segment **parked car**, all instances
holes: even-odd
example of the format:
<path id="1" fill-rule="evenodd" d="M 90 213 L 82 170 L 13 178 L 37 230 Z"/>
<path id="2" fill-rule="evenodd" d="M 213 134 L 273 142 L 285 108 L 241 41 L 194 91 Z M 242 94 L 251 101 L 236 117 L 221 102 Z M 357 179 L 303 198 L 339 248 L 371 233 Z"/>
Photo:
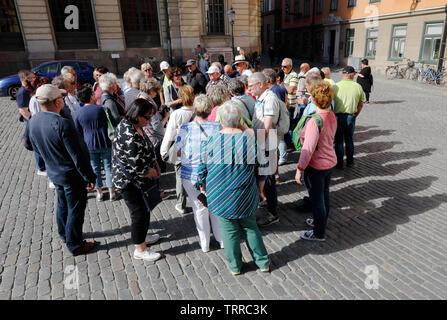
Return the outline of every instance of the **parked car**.
<path id="1" fill-rule="evenodd" d="M 83 61 L 67 60 L 63 60 L 59 61 L 53 61 L 44 63 L 32 69 L 33 72 L 37 75 L 44 76 L 50 79 L 50 81 L 55 77 L 60 75 L 61 68 L 64 66 L 69 66 L 73 67 L 76 72 L 78 85 L 82 85 L 86 84 L 93 85 L 95 82 L 93 75 L 94 68 L 87 63 Z M 0 95 L 8 95 L 15 99 L 18 89 L 22 86 L 18 75 L 13 75 L 0 79 Z"/>

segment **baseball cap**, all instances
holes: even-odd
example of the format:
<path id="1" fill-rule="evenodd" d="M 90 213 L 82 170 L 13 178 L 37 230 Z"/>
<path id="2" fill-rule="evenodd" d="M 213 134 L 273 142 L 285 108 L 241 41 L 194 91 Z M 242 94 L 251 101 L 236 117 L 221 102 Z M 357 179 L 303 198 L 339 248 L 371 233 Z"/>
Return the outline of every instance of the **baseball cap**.
<path id="1" fill-rule="evenodd" d="M 218 72 L 220 72 L 219 68 L 216 66 L 210 66 L 207 72 L 206 73 L 210 74 Z"/>
<path id="2" fill-rule="evenodd" d="M 161 70 L 165 70 L 169 68 L 170 66 L 168 62 L 164 61 L 163 60 L 160 64 L 160 68 Z"/>
<path id="3" fill-rule="evenodd" d="M 186 67 L 190 66 L 197 63 L 196 62 L 194 59 L 189 59 L 188 61 L 187 59 Z"/>
<path id="4" fill-rule="evenodd" d="M 45 84 L 41 86 L 36 90 L 36 100 L 40 103 L 50 102 L 56 100 L 61 94 L 65 94 L 67 90 L 61 89 L 60 90 L 57 86 L 50 84 Z"/>
<path id="5" fill-rule="evenodd" d="M 351 66 L 346 66 L 345 68 L 344 66 L 342 73 L 347 74 L 355 73 L 355 69 Z"/>

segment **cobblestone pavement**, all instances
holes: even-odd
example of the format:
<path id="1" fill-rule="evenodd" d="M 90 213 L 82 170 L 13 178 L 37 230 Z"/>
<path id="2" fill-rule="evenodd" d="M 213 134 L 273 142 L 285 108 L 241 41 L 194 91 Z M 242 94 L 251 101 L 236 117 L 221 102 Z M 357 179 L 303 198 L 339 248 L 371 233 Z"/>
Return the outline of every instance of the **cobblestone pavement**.
<path id="1" fill-rule="evenodd" d="M 334 172 L 331 191 L 332 208 L 328 224 L 327 241 L 323 243 L 310 243 L 299 239 L 299 232 L 307 229 L 304 221 L 309 215 L 295 212 L 292 206 L 305 195 L 305 189 L 294 182 L 295 165 L 298 159 L 298 153 L 290 154 L 290 164 L 280 167 L 281 182 L 278 186 L 281 222 L 261 230 L 272 261 L 272 272 L 264 275 L 255 266 L 244 243 L 243 254 L 247 262 L 242 275 L 235 277 L 228 271 L 223 252 L 215 242 L 207 255 L 200 250 L 192 214 L 180 215 L 174 210 L 175 186 L 173 171 L 163 176 L 164 188 L 172 195 L 153 212 L 151 232 L 159 232 L 163 240 L 152 248 L 163 253 L 164 258 L 152 264 L 132 259 L 133 247 L 130 240 L 129 214 L 123 200 L 97 202 L 93 192 L 89 194 L 84 230 L 86 238 L 99 240 L 101 244 L 92 254 L 71 258 L 59 240 L 55 221 L 56 193 L 49 188 L 46 178 L 37 176 L 33 154 L 22 147 L 23 125 L 17 121 L 18 115 L 15 102 L 6 97 L 0 98 L 0 247 L 0 299 L 447 299 L 447 154 L 446 150 L 447 90 L 401 80 L 389 81 L 377 76 L 371 104 L 366 105 L 357 122 L 355 168 Z M 73 266 L 77 268 L 79 289 L 73 288 L 74 279 Z M 378 270 L 378 288 L 368 279 Z"/>

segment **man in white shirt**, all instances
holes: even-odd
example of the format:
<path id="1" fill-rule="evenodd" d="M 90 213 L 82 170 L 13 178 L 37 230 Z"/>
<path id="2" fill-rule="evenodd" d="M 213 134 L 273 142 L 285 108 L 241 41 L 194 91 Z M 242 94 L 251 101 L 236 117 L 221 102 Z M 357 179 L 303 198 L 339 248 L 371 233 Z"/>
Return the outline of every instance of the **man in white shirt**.
<path id="1" fill-rule="evenodd" d="M 252 95 L 257 98 L 253 120 L 253 126 L 256 131 L 258 143 L 261 147 L 264 146 L 268 162 L 266 167 L 262 166 L 259 170 L 260 175 L 265 177 L 264 193 L 266 198 L 268 215 L 260 218 L 257 222 L 259 226 L 267 226 L 271 224 L 279 222 L 277 192 L 276 188 L 275 175 L 277 163 L 277 147 L 280 139 L 275 129 L 278 122 L 281 108 L 281 102 L 277 97 L 275 93 L 268 88 L 265 77 L 261 72 L 257 72 L 248 77 L 248 89 Z"/>

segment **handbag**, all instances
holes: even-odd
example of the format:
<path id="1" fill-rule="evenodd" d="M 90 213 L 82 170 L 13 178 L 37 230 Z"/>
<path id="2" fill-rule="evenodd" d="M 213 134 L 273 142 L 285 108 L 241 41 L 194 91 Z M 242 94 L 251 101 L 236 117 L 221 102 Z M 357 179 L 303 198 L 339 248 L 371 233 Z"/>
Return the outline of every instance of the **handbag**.
<path id="1" fill-rule="evenodd" d="M 116 155 L 114 155 L 115 160 L 120 167 L 123 172 L 130 181 L 141 191 L 142 197 L 147 209 L 149 212 L 155 209 L 155 208 L 162 200 L 160 195 L 159 184 L 158 180 L 150 179 L 149 182 L 142 184 L 139 188 L 135 181 L 135 180 L 125 168 L 121 161 L 120 161 Z"/>
<path id="2" fill-rule="evenodd" d="M 181 161 L 177 154 L 177 148 L 175 145 L 175 141 L 171 141 L 171 143 L 168 149 L 168 151 L 166 155 L 164 156 L 162 160 L 166 162 L 174 165 L 180 163 Z M 193 114 L 191 118 L 188 122 L 190 122 L 195 118 L 195 114 Z M 178 134 L 178 129 L 177 131 L 177 136 Z"/>

